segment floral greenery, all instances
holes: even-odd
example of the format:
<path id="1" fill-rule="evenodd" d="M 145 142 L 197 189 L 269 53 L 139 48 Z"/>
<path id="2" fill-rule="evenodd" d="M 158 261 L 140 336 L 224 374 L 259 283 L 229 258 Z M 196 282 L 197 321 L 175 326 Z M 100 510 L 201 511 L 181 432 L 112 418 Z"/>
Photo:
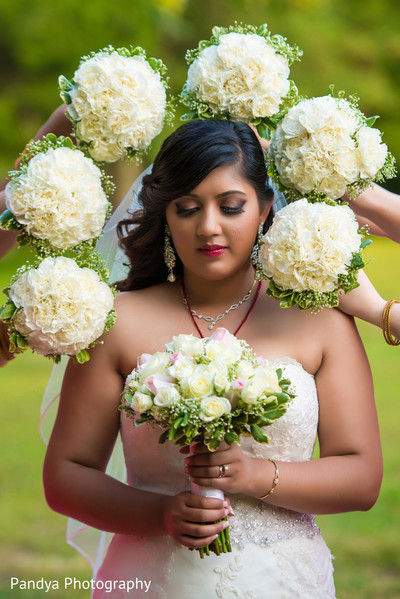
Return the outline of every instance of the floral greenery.
<path id="1" fill-rule="evenodd" d="M 264 38 L 268 45 L 274 49 L 276 53 L 286 57 L 289 66 L 296 60 L 300 60 L 302 52 L 296 45 L 290 46 L 285 38 L 280 35 L 271 35 L 266 24 L 257 27 L 236 22 L 232 26 L 224 27 L 213 27 L 211 39 L 200 41 L 197 48 L 187 50 L 185 57 L 189 66 L 198 58 L 203 50 L 214 45 L 219 45 L 221 36 L 229 33 L 254 34 Z M 182 116 L 182 120 L 205 119 L 211 119 L 230 120 L 230 116 L 223 110 L 213 109 L 206 103 L 198 99 L 195 94 L 188 91 L 188 87 L 186 82 L 179 97 L 180 101 L 190 110 Z M 293 81 L 289 81 L 290 86 L 289 91 L 282 101 L 280 109 L 275 115 L 255 118 L 250 121 L 257 129 L 260 136 L 269 139 L 271 130 L 275 129 L 276 123 L 280 119 L 282 111 L 286 110 L 295 103 L 298 97 L 298 90 Z"/>
<path id="2" fill-rule="evenodd" d="M 154 72 L 160 76 L 160 79 L 165 91 L 169 88 L 169 77 L 167 77 L 167 68 L 161 59 L 151 57 L 147 57 L 146 51 L 140 46 L 135 47 L 131 45 L 126 47 L 114 48 L 111 44 L 97 51 L 93 51 L 81 58 L 78 67 L 78 69 L 86 62 L 102 54 L 106 54 L 110 55 L 117 54 L 122 57 L 126 58 L 139 57 L 143 58 Z M 75 87 L 75 82 L 68 79 L 62 75 L 58 79 L 59 84 L 60 96 L 65 103 L 69 106 L 73 103 L 71 92 Z M 75 117 L 67 110 L 66 114 L 73 124 L 75 136 L 80 149 L 90 156 L 93 141 L 88 141 L 81 139 L 77 131 L 77 126 L 80 119 Z M 140 162 L 141 158 L 150 149 L 150 143 L 148 146 L 139 150 L 132 147 L 126 147 L 123 159 L 130 164 L 133 160 Z M 164 124 L 172 124 L 175 112 L 175 100 L 171 96 L 166 102 L 164 118 Z M 101 160 L 104 162 L 109 160 Z"/>
<path id="3" fill-rule="evenodd" d="M 14 230 L 19 231 L 17 241 L 20 247 L 28 245 L 32 247 L 37 254 L 42 258 L 49 256 L 63 255 L 69 257 L 82 255 L 80 259 L 82 263 L 88 260 L 91 253 L 93 254 L 98 238 L 94 238 L 86 240 L 68 249 L 58 249 L 51 245 L 47 239 L 40 239 L 32 235 L 27 232 L 24 224 L 18 222 L 15 216 L 10 210 L 6 210 L 0 216 L 0 228 L 7 230 Z M 9 171 L 8 175 L 11 181 L 17 181 L 27 173 L 30 159 L 39 154 L 45 154 L 49 149 L 66 148 L 76 151 L 78 151 L 72 140 L 68 137 L 61 136 L 57 137 L 53 134 L 49 133 L 43 139 L 30 144 L 29 151 L 21 154 L 20 170 Z M 112 177 L 106 174 L 100 167 L 100 165 L 91 159 L 100 171 L 101 175 L 101 185 L 107 198 L 115 191 L 115 186 L 112 181 Z M 108 201 L 105 217 L 105 222 L 112 213 L 112 204 Z M 99 261 L 92 255 L 90 261 Z"/>
<path id="4" fill-rule="evenodd" d="M 367 189 L 372 186 L 374 182 L 379 183 L 396 176 L 396 162 L 394 156 L 388 151 L 383 165 L 376 173 L 374 177 L 360 177 L 345 186 L 349 198 L 354 199 Z M 356 136 L 361 127 L 368 127 L 372 128 L 379 116 L 366 117 L 359 107 L 360 98 L 355 95 L 346 96 L 345 92 L 342 90 L 335 95 L 333 83 L 329 88 L 329 96 L 335 100 L 339 109 L 341 100 L 346 102 L 358 124 L 351 138 L 356 144 L 356 148 L 359 145 Z M 295 201 L 304 197 L 313 202 L 322 201 L 326 201 L 327 197 L 326 193 L 313 190 L 309 193 L 299 190 L 294 187 L 288 187 L 282 183 L 280 175 L 270 151 L 270 155 L 267 160 L 268 164 L 268 174 L 275 183 L 280 191 L 284 193 L 288 202 Z M 287 115 L 290 109 L 295 106 L 304 101 L 313 100 L 304 96 L 299 96 L 292 105 L 286 106 L 282 109 L 276 120 L 276 127 L 280 124 Z"/>

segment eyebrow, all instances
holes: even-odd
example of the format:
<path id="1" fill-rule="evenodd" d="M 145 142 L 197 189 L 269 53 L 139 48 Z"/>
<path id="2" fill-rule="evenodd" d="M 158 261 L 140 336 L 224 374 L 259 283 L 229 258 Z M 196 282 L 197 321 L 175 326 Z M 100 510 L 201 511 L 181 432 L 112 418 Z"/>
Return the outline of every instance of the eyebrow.
<path id="1" fill-rule="evenodd" d="M 248 195 L 244 192 L 239 190 L 230 190 L 228 191 L 227 191 L 217 195 L 216 197 L 219 198 L 223 198 L 230 195 L 235 194 L 239 194 L 244 196 Z M 185 195 L 181 197 L 192 197 L 197 199 L 199 196 L 195 194 L 191 193 L 186 193 L 188 194 L 183 194 Z"/>

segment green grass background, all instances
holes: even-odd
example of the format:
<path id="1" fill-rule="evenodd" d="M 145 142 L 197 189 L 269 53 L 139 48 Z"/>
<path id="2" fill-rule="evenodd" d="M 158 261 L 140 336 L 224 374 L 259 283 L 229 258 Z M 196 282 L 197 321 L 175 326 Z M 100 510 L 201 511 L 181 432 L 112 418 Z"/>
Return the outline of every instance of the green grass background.
<path id="1" fill-rule="evenodd" d="M 38 432 L 39 413 L 42 396 L 51 367 L 50 361 L 27 352 L 0 370 L 0 599 L 44 597 L 51 599 L 77 599 L 89 596 L 89 591 L 64 590 L 64 576 L 75 577 L 82 580 L 90 579 L 91 571 L 86 561 L 65 543 L 65 518 L 52 512 L 45 503 L 42 487 L 41 472 L 45 449 Z M 373 371 L 383 447 L 385 472 L 381 493 L 377 503 L 370 512 L 318 517 L 318 522 L 335 559 L 337 595 L 339 599 L 394 599 L 400 597 L 400 531 L 398 512 L 400 505 L 399 465 L 400 425 L 400 386 L 399 382 L 400 360 L 400 348 L 385 345 L 381 331 L 364 323 L 358 323 Z M 366 258 L 373 258 L 365 270 L 385 298 L 400 298 L 400 246 L 387 240 L 377 239 L 366 252 Z M 13 575 L 21 580 L 37 579 L 58 580 L 60 589 L 51 591 L 10 589 L 10 579 Z M 0 266 L 0 283 L 3 288 L 17 267 L 24 259 L 24 252 L 15 250 L 2 260 Z"/>

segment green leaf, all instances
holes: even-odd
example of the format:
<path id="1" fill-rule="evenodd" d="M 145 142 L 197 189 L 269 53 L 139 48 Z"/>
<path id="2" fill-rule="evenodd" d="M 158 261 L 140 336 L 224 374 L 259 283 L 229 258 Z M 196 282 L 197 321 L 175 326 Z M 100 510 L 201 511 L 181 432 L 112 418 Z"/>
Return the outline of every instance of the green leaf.
<path id="1" fill-rule="evenodd" d="M 0 318 L 4 321 L 10 321 L 13 317 L 17 311 L 18 309 L 12 301 L 11 299 L 8 299 L 6 303 L 1 307 L 0 312 Z"/>
<path id="2" fill-rule="evenodd" d="M 365 124 L 369 127 L 373 127 L 373 126 L 378 118 L 379 118 L 379 115 L 374 115 L 376 116 L 372 116 L 366 119 Z"/>
<path id="3" fill-rule="evenodd" d="M 267 412 L 265 415 L 268 419 L 272 420 L 276 420 L 282 416 L 286 411 L 286 407 L 282 406 L 283 407 L 276 408 Z"/>
<path id="4" fill-rule="evenodd" d="M 80 364 L 82 364 L 86 362 L 90 359 L 89 353 L 85 350 L 83 348 L 75 357 L 75 361 Z"/>
<path id="5" fill-rule="evenodd" d="M 206 445 L 210 451 L 215 451 L 218 449 L 220 442 L 218 439 L 211 438 L 213 439 L 205 439 L 205 441 L 204 441 Z"/>
<path id="6" fill-rule="evenodd" d="M 240 437 L 235 433 L 231 431 L 232 432 L 228 432 L 224 435 L 224 439 L 226 443 L 230 445 L 234 443 L 235 442 L 239 444 L 240 444 Z"/>
<path id="7" fill-rule="evenodd" d="M 259 442 L 262 443 L 269 443 L 269 438 L 265 435 L 260 427 L 256 424 L 252 424 L 250 427 L 251 433 L 254 439 Z"/>
<path id="8" fill-rule="evenodd" d="M 361 243 L 360 245 L 360 249 L 364 249 L 371 244 L 372 244 L 373 241 L 370 239 L 364 239 Z"/>
<path id="9" fill-rule="evenodd" d="M 169 438 L 169 430 L 167 429 L 161 434 L 159 438 L 159 442 L 160 444 L 164 444 Z"/>

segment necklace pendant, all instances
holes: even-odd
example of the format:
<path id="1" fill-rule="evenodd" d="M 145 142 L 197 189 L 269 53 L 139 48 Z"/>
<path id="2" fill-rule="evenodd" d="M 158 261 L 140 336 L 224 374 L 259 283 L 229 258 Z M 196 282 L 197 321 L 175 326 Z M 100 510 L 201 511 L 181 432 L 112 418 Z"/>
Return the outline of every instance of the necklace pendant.
<path id="1" fill-rule="evenodd" d="M 211 323 L 208 327 L 209 330 L 212 330 L 214 328 L 215 324 L 215 322 Z"/>

